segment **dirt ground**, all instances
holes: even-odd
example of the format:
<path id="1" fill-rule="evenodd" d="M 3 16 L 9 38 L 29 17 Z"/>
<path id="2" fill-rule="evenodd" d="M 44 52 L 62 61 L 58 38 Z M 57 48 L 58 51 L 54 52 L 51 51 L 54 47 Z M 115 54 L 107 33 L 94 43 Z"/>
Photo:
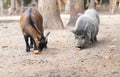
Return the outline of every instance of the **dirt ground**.
<path id="1" fill-rule="evenodd" d="M 74 36 L 70 31 L 71 28 L 67 28 L 63 30 L 52 30 L 45 29 L 45 34 L 49 31 L 51 31 L 51 34 L 49 35 L 48 44 L 48 49 L 44 49 L 43 52 L 42 51 L 40 55 L 35 55 L 32 50 L 30 53 L 25 52 L 25 44 L 21 31 L 20 32 L 19 22 L 11 22 L 7 23 L 7 22 L 0 23 L 0 77 L 120 77 L 120 20 L 120 15 L 100 15 L 101 24 L 100 25 L 100 30 L 98 36 L 98 43 L 91 45 L 87 48 L 80 51 L 76 51 L 75 46 L 75 41 Z M 64 24 L 66 24 L 69 18 L 67 15 L 66 17 L 62 16 Z"/>

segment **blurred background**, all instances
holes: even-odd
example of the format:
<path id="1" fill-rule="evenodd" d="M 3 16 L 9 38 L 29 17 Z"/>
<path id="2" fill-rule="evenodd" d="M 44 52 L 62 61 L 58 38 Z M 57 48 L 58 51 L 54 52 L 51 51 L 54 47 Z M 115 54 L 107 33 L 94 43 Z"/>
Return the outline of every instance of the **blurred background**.
<path id="1" fill-rule="evenodd" d="M 118 13 L 120 8 L 120 0 L 51 0 L 49 3 L 51 4 L 55 1 L 58 7 L 59 7 L 59 11 L 62 13 L 68 13 L 69 15 L 70 11 L 70 5 L 75 5 L 76 10 L 79 10 L 77 11 L 82 12 L 86 9 L 91 7 L 95 7 L 98 11 L 102 11 L 112 13 Z M 28 8 L 33 6 L 38 9 L 40 8 L 37 6 L 41 5 L 41 0 L 0 0 L 0 15 L 19 15 L 23 12 Z"/>

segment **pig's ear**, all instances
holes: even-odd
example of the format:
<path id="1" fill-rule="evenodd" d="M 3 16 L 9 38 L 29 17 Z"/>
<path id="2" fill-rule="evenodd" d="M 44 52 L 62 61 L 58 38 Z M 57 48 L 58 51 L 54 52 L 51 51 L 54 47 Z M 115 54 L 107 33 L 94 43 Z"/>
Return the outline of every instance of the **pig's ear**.
<path id="1" fill-rule="evenodd" d="M 75 30 L 71 30 L 71 32 L 75 34 Z"/>

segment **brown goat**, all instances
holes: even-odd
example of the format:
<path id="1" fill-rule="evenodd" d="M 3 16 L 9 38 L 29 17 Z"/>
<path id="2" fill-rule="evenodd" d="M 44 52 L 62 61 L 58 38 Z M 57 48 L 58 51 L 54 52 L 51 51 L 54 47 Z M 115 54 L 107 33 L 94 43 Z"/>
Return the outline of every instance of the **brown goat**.
<path id="1" fill-rule="evenodd" d="M 43 19 L 40 13 L 36 10 L 32 8 L 29 9 L 23 13 L 20 19 L 20 24 L 22 32 L 23 33 L 26 44 L 26 52 L 29 52 L 31 47 L 32 49 L 34 44 L 34 50 L 41 50 L 42 52 L 42 49 L 47 47 L 47 36 L 48 36 L 50 32 L 47 33 L 46 37 L 44 37 L 43 23 Z M 30 45 L 29 42 L 29 37 L 30 39 Z"/>

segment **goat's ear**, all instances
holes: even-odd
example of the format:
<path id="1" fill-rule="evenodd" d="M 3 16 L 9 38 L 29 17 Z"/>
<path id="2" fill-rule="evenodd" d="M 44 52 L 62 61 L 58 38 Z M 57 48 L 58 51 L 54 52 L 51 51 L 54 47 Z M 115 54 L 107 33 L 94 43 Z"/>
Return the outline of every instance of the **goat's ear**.
<path id="1" fill-rule="evenodd" d="M 51 33 L 49 32 L 48 32 L 45 37 L 46 38 L 48 38 L 48 35 Z"/>

